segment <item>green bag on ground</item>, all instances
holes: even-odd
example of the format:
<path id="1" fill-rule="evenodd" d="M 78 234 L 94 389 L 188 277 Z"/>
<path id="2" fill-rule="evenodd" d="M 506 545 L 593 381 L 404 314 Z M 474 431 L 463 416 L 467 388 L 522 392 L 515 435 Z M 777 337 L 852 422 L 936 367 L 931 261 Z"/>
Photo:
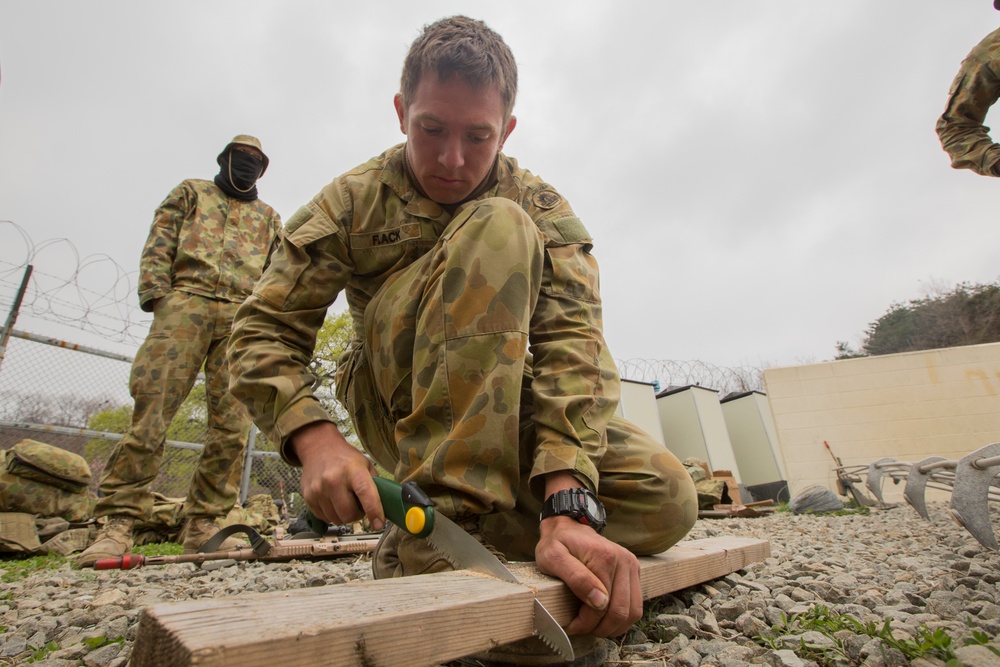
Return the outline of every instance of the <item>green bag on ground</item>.
<path id="1" fill-rule="evenodd" d="M 88 489 L 82 492 L 72 493 L 51 485 L 22 477 L 11 473 L 6 470 L 5 464 L 11 457 L 9 452 L 4 451 L 0 453 L 0 512 L 23 512 L 44 517 L 60 517 L 72 523 L 84 522 L 91 518 L 97 497 Z"/>
<path id="2" fill-rule="evenodd" d="M 41 550 L 41 546 L 36 529 L 34 515 L 21 512 L 0 512 L 0 553 L 35 553 Z"/>
<path id="3" fill-rule="evenodd" d="M 80 493 L 87 489 L 92 478 L 92 473 L 85 459 L 78 454 L 41 442 L 26 439 L 17 443 L 9 450 L 7 458 L 7 472 L 31 480 L 47 484 L 71 493 Z"/>

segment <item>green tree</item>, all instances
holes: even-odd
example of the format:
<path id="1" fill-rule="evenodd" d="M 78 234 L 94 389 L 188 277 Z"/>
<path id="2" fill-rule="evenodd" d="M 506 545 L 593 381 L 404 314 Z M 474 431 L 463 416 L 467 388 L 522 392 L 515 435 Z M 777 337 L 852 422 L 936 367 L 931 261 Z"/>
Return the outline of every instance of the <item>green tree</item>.
<path id="1" fill-rule="evenodd" d="M 328 316 L 318 333 L 313 356 L 308 369 L 317 379 L 313 390 L 344 436 L 353 444 L 358 445 L 352 423 L 345 408 L 335 398 L 335 378 L 340 358 L 347 350 L 353 335 L 352 318 L 346 310 L 338 315 Z"/>
<path id="2" fill-rule="evenodd" d="M 838 359 L 987 343 L 1000 341 L 1000 285 L 960 283 L 948 291 L 938 291 L 921 299 L 892 304 L 887 312 L 867 327 L 860 350 L 854 350 L 844 342 L 837 342 Z"/>

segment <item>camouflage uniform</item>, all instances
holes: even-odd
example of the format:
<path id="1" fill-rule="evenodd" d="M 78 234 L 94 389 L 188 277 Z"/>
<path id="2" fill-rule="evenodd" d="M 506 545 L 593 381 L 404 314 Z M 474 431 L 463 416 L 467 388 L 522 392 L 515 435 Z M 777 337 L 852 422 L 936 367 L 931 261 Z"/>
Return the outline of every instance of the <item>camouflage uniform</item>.
<path id="1" fill-rule="evenodd" d="M 591 238 L 566 201 L 550 186 L 501 153 L 484 191 L 476 198 L 450 210 L 423 196 L 410 179 L 402 144 L 337 178 L 289 220 L 283 245 L 251 297 L 240 309 L 230 350 L 234 392 L 290 461 L 286 437 L 301 426 L 329 418 L 312 393 L 306 363 L 329 305 L 344 290 L 353 319 L 355 336 L 336 373 L 337 398 L 347 407 L 366 450 L 399 480 L 415 480 L 447 515 L 485 514 L 483 533 L 510 557 L 532 559 L 537 539 L 543 474 L 567 470 L 602 497 L 610 517 L 606 536 L 642 554 L 663 551 L 684 536 L 696 519 L 697 499 L 690 478 L 672 454 L 634 426 L 614 416 L 620 391 L 618 373 L 603 339 L 597 265 L 590 253 Z"/>
<path id="2" fill-rule="evenodd" d="M 259 200 L 243 201 L 228 197 L 212 181 L 191 179 L 178 185 L 158 208 L 141 259 L 139 293 L 141 309 L 155 314 L 149 334 L 137 353 L 132 369 L 129 389 L 135 401 L 131 428 L 113 451 L 99 485 L 105 496 L 96 504 L 95 515 L 125 514 L 148 521 L 154 504 L 149 489 L 159 469 L 168 426 L 191 389 L 203 364 L 205 371 L 209 427 L 204 448 L 187 497 L 185 510 L 189 516 L 225 516 L 236 500 L 243 453 L 250 425 L 246 412 L 228 391 L 229 375 L 225 354 L 233 318 L 240 302 L 248 296 L 267 263 L 271 250 L 280 242 L 281 222 L 277 212 Z"/>
<path id="3" fill-rule="evenodd" d="M 985 176 L 998 176 L 997 165 L 1000 160 L 1000 145 L 993 142 L 989 135 L 990 128 L 983 124 L 990 108 L 1000 97 L 1000 30 L 996 30 L 985 37 L 965 58 L 956 77 L 951 85 L 947 107 L 937 123 L 936 129 L 943 147 L 951 157 L 953 169 L 967 168 Z"/>

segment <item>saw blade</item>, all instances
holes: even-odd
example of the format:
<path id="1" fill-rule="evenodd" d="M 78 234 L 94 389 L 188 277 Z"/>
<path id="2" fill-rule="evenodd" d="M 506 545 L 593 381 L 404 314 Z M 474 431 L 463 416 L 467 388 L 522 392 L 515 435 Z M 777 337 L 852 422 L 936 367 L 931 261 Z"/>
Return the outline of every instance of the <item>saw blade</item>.
<path id="1" fill-rule="evenodd" d="M 568 662 L 575 660 L 575 654 L 568 636 L 565 631 L 555 620 L 540 601 L 536 598 L 534 602 L 534 623 L 536 635 L 548 648 Z"/>
<path id="2" fill-rule="evenodd" d="M 447 517 L 438 513 L 435 518 L 435 525 L 433 530 L 426 538 L 428 542 L 460 569 L 470 570 L 512 583 L 522 585 L 513 573 L 492 553 L 481 543 Z M 536 636 L 548 647 L 568 661 L 574 659 L 574 652 L 568 636 L 540 601 L 535 599 L 533 619 Z"/>

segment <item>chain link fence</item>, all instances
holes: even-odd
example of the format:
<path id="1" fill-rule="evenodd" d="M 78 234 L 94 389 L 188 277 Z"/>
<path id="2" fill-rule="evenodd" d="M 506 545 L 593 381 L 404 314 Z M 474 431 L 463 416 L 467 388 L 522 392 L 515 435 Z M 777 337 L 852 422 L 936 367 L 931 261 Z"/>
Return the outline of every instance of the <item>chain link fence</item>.
<path id="1" fill-rule="evenodd" d="M 13 330 L 0 369 L 0 449 L 7 449 L 23 439 L 37 440 L 80 454 L 88 463 L 93 474 L 92 487 L 96 494 L 99 479 L 116 443 L 127 430 L 131 422 L 132 402 L 127 389 L 132 357 Z M 207 431 L 204 386 L 200 379 L 169 428 L 160 471 L 151 489 L 168 497 L 184 498 L 198 461 Z M 251 432 L 241 481 L 240 500 L 261 492 L 286 502 L 290 512 L 299 510 L 300 470 L 282 462 L 273 445 L 254 427 Z"/>

